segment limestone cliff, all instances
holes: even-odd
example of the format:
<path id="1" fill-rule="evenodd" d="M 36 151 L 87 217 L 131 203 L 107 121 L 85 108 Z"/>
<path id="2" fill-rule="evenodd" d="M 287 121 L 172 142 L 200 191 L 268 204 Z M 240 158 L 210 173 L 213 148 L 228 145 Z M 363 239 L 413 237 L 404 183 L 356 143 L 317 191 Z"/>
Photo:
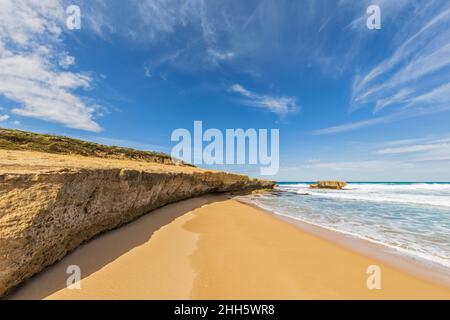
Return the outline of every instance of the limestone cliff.
<path id="1" fill-rule="evenodd" d="M 222 192 L 244 192 L 264 188 L 273 188 L 273 182 L 253 179 L 245 176 L 190 167 L 159 164 L 133 160 L 105 159 L 22 151 L 10 151 L 0 150 L 0 296 L 5 295 L 9 290 L 43 269 L 59 260 L 82 243 L 105 231 L 115 228 L 157 208 L 176 201 L 209 193 Z"/>

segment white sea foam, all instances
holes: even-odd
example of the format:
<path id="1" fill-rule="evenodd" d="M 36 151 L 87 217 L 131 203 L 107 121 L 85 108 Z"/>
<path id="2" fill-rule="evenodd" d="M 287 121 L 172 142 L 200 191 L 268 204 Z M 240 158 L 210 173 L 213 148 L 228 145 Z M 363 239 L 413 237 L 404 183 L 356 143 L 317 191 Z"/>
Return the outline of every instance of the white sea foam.
<path id="1" fill-rule="evenodd" d="M 350 184 L 343 190 L 327 190 L 309 189 L 308 184 L 300 184 L 296 185 L 283 185 L 279 187 L 280 190 L 294 192 L 300 194 L 308 193 L 314 196 L 347 200 L 369 201 L 380 202 L 392 202 L 408 204 L 428 205 L 437 206 L 450 207 L 450 185 L 445 184 L 422 184 L 400 185 L 382 184 L 384 185 L 370 184 Z"/>
<path id="2" fill-rule="evenodd" d="M 271 211 L 271 208 L 262 205 L 257 202 L 251 202 L 254 204 L 262 208 L 275 214 L 299 221 L 308 224 L 329 230 L 334 232 L 341 233 L 347 235 L 379 245 L 388 247 L 389 248 L 411 257 L 416 257 L 428 261 L 432 262 L 445 267 L 450 273 L 450 260 L 440 257 L 436 255 L 423 253 L 423 252 L 404 249 L 396 245 L 392 245 L 387 243 L 387 241 L 378 241 L 359 233 L 355 232 L 351 232 L 325 225 L 305 220 L 295 216 L 289 214 L 285 214 L 275 211 Z"/>
<path id="3" fill-rule="evenodd" d="M 413 184 L 387 183 L 351 183 L 345 189 L 341 191 L 309 189 L 309 185 L 304 183 L 297 184 L 285 184 L 278 187 L 280 193 L 276 195 L 255 196 L 251 198 L 254 203 L 277 214 L 346 234 L 389 247 L 407 255 L 440 265 L 450 272 L 450 184 L 439 184 L 417 183 Z"/>

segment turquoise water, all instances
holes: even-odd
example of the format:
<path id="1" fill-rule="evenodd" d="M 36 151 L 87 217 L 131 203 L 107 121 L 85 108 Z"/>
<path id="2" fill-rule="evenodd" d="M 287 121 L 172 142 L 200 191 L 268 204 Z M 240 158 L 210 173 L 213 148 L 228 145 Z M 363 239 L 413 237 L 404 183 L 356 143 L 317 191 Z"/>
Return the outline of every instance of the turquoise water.
<path id="1" fill-rule="evenodd" d="M 417 259 L 440 265 L 450 272 L 450 183 L 429 183 L 395 182 L 371 183 L 365 182 L 351 183 L 343 190 L 326 190 L 308 189 L 309 183 L 302 182 L 279 183 L 274 194 L 255 195 L 250 197 L 251 201 L 260 206 L 277 214 L 351 235 L 380 244 Z"/>

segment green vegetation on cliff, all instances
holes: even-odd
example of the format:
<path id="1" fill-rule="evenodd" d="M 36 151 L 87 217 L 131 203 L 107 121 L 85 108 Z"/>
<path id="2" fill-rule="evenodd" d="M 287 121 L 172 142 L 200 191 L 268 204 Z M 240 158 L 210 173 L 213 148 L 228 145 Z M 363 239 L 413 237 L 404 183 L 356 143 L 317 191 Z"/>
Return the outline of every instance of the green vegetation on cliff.
<path id="1" fill-rule="evenodd" d="M 34 151 L 59 154 L 65 154 L 114 159 L 124 159 L 137 160 L 168 164 L 174 164 L 171 158 L 168 154 L 148 151 L 142 151 L 124 147 L 110 146 L 100 144 L 62 136 L 57 136 L 45 134 L 40 134 L 24 131 L 0 128 L 0 149 L 28 151 Z"/>

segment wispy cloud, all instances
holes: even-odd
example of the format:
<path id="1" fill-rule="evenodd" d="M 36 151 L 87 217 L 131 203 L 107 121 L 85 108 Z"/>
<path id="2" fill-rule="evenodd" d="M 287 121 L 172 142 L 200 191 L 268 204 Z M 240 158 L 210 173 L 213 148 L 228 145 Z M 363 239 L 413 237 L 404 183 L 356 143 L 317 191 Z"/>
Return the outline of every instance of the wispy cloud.
<path id="1" fill-rule="evenodd" d="M 60 59 L 58 63 L 62 68 L 68 68 L 73 65 L 75 64 L 75 57 L 68 55 L 70 54 L 64 53 L 62 57 Z"/>
<path id="2" fill-rule="evenodd" d="M 384 170 L 388 167 L 392 167 L 394 164 L 397 166 L 401 165 L 406 166 L 400 162 L 396 162 L 383 160 L 362 160 L 360 161 L 331 161 L 323 162 L 319 161 L 315 163 L 311 164 L 307 164 L 303 167 L 307 168 L 326 169 L 337 171 L 346 171 L 350 170 L 355 171 L 365 171 L 369 170 L 374 171 L 380 171 Z"/>
<path id="3" fill-rule="evenodd" d="M 226 14 L 219 14 L 226 4 L 217 1 L 195 0 L 136 0 L 112 2 L 101 0 L 94 1 L 83 0 L 87 9 L 84 13 L 87 28 L 103 39 L 108 40 L 111 34 L 117 34 L 124 37 L 129 41 L 147 46 L 163 43 L 168 46 L 167 55 L 172 58 L 166 62 L 181 60 L 178 64 L 190 62 L 197 67 L 201 64 L 217 65 L 221 61 L 228 60 L 236 55 L 234 51 L 223 48 L 224 42 L 223 38 L 219 40 L 220 35 L 228 27 Z M 173 56 L 173 47 L 179 50 L 183 50 L 182 54 Z M 116 23 L 119 19 L 121 23 Z"/>
<path id="4" fill-rule="evenodd" d="M 352 59 L 342 57 L 344 53 L 357 51 L 348 49 L 349 41 L 335 42 L 335 37 L 329 33 L 319 32 L 325 28 L 336 29 L 342 27 L 341 22 L 351 19 L 355 16 L 364 16 L 364 10 L 352 10 L 350 17 L 348 11 L 338 15 L 336 2 L 323 3 L 312 0 L 291 3 L 287 1 L 268 0 L 254 1 L 190 0 L 131 0 L 127 1 L 81 0 L 86 8 L 84 14 L 86 27 L 104 39 L 112 38 L 107 33 L 117 34 L 134 43 L 138 43 L 148 47 L 161 43 L 168 55 L 176 49 L 185 49 L 184 53 L 176 57 L 173 61 L 180 60 L 175 66 L 190 64 L 195 66 L 189 71 L 220 66 L 222 62 L 233 60 L 236 72 L 242 74 L 243 69 L 255 70 L 255 74 L 262 74 L 272 54 L 283 55 L 287 61 L 296 61 L 307 64 L 314 60 L 316 66 L 324 69 L 343 70 L 346 63 Z M 286 39 L 292 33 L 296 34 L 287 46 Z M 274 59 L 273 63 L 277 64 L 285 62 Z M 333 50 L 328 49 L 333 42 Z M 149 61 L 156 57 L 150 56 Z M 339 59 L 335 59 L 338 52 Z"/>
<path id="5" fill-rule="evenodd" d="M 408 156 L 408 160 L 412 162 L 435 161 L 439 161 L 450 160 L 450 135 L 443 135 L 441 136 L 406 140 L 400 141 L 396 141 L 385 143 L 386 145 L 373 153 L 377 155 L 403 156 Z"/>
<path id="6" fill-rule="evenodd" d="M 412 145 L 394 148 L 389 148 L 383 149 L 377 152 L 379 154 L 396 154 L 411 153 L 427 151 L 433 151 L 441 149 L 449 146 L 449 143 L 440 143 L 438 144 L 426 144 Z"/>
<path id="7" fill-rule="evenodd" d="M 389 0 L 361 0 L 356 3 L 355 1 L 351 0 L 340 0 L 338 3 L 340 8 L 351 8 L 361 13 L 365 13 L 367 8 L 371 5 L 378 5 L 381 9 L 382 16 L 382 20 L 384 21 L 395 18 L 398 12 L 402 10 L 407 6 L 411 4 L 411 0 L 399 0 L 395 1 Z M 367 15 L 363 14 L 358 14 L 347 26 L 347 28 L 351 28 L 358 32 L 366 31 L 366 25 Z"/>
<path id="8" fill-rule="evenodd" d="M 97 107 L 73 92 L 78 89 L 89 89 L 92 85 L 91 78 L 85 74 L 65 70 L 74 63 L 74 59 L 66 53 L 62 45 L 65 9 L 61 1 L 55 0 L 50 1 L 18 0 L 2 0 L 0 15 L 0 79 L 0 94 L 18 105 L 10 111 L 16 114 L 23 116 L 36 118 L 59 123 L 72 128 L 91 131 L 100 131 L 101 127 L 94 119 Z"/>
<path id="9" fill-rule="evenodd" d="M 286 180 L 292 179 L 293 174 L 300 176 L 304 179 L 309 180 L 334 178 L 338 179 L 360 181 L 376 180 L 380 181 L 393 180 L 404 181 L 419 180 L 447 181 L 450 177 L 450 172 L 447 168 L 450 164 L 450 132 L 427 136 L 367 143 L 363 142 L 354 142 L 339 146 L 343 153 L 337 153 L 331 160 L 328 152 L 321 154 L 315 154 L 314 160 L 295 161 L 295 165 L 282 167 L 281 174 L 286 171 Z"/>
<path id="10" fill-rule="evenodd" d="M 315 130 L 310 133 L 313 135 L 321 135 L 334 134 L 353 131 L 354 130 L 371 127 L 376 125 L 385 124 L 400 120 L 441 112 L 445 112 L 450 110 L 450 104 L 442 103 L 435 104 L 433 108 L 429 107 L 423 106 L 422 101 L 426 101 L 431 104 L 433 100 L 440 101 L 441 99 L 445 99 L 445 93 L 443 88 L 437 88 L 436 92 L 432 92 L 425 95 L 425 97 L 419 96 L 410 100 L 410 103 L 398 111 L 388 114 L 388 115 L 371 118 L 367 120 L 357 121 Z"/>
<path id="11" fill-rule="evenodd" d="M 7 115 L 0 115 L 0 122 L 5 121 L 9 119 L 9 116 Z"/>
<path id="12" fill-rule="evenodd" d="M 397 41 L 401 44 L 393 43 L 397 47 L 389 57 L 363 74 L 356 77 L 354 82 L 352 95 L 351 110 L 355 110 L 364 106 L 373 106 L 374 114 L 388 107 L 397 107 L 404 105 L 417 106 L 440 109 L 441 105 L 436 105 L 434 99 L 438 93 L 441 94 L 440 104 L 450 104 L 450 87 L 446 86 L 450 81 L 450 7 L 447 2 L 437 1 L 435 6 L 427 5 L 418 15 L 414 15 L 414 24 L 410 23 L 410 29 L 416 29 L 413 33 L 409 34 L 403 30 L 398 35 L 403 38 Z"/>
<path id="13" fill-rule="evenodd" d="M 254 107 L 263 108 L 279 115 L 285 115 L 289 113 L 300 111 L 300 107 L 294 97 L 284 96 L 278 97 L 266 95 L 257 94 L 248 90 L 239 84 L 233 84 L 230 89 L 232 92 L 237 93 L 245 98 L 241 100 L 243 104 Z"/>
<path id="14" fill-rule="evenodd" d="M 144 73 L 145 77 L 150 78 L 152 77 L 152 73 L 151 68 L 147 65 L 145 65 L 144 68 Z"/>
<path id="15" fill-rule="evenodd" d="M 212 49 L 211 48 L 207 51 L 212 62 L 215 64 L 219 63 L 219 62 L 233 59 L 235 57 L 235 53 L 231 51 L 218 51 L 220 50 Z"/>
<path id="16" fill-rule="evenodd" d="M 374 117 L 369 119 L 332 126 L 314 131 L 313 134 L 333 134 L 351 131 L 391 122 L 450 110 L 450 6 L 448 1 L 442 1 L 430 2 L 425 5 L 418 2 L 379 0 L 381 1 L 363 1 L 361 5 L 377 4 L 382 8 L 383 24 L 384 28 L 393 27 L 397 22 L 393 18 L 408 10 L 409 16 L 401 19 L 402 24 L 398 26 L 398 31 L 388 47 L 392 48 L 392 53 L 383 60 L 369 68 L 364 72 L 358 72 L 354 77 L 349 107 L 350 113 L 365 107 L 372 108 Z M 359 17 L 350 24 L 351 29 L 362 34 L 367 31 L 363 24 L 365 20 Z M 351 2 L 347 0 L 342 0 L 339 5 L 344 8 Z"/>
<path id="17" fill-rule="evenodd" d="M 388 123 L 393 121 L 401 115 L 397 114 L 395 115 L 387 116 L 374 118 L 367 120 L 358 121 L 350 123 L 328 127 L 321 129 L 315 130 L 311 132 L 314 135 L 323 135 L 340 133 L 352 131 L 358 129 L 374 126 L 379 124 Z"/>

